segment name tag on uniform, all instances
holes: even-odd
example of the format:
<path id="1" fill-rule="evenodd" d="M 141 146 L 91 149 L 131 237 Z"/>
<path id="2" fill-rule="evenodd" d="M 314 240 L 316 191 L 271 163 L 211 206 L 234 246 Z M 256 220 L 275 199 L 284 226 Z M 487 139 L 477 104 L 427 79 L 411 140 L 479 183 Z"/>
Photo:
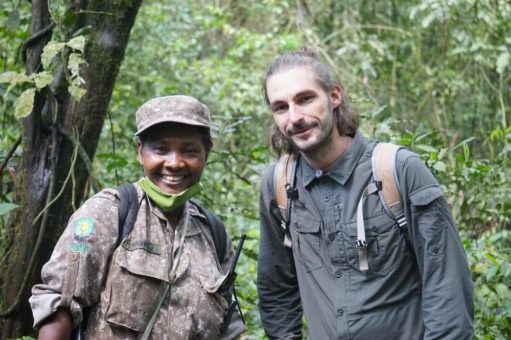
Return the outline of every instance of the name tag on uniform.
<path id="1" fill-rule="evenodd" d="M 122 244 L 122 247 L 127 250 L 130 251 L 141 249 L 153 254 L 155 254 L 161 256 L 163 255 L 163 251 L 161 246 L 157 244 L 155 244 L 147 240 L 138 240 L 132 241 L 128 239 L 125 239 Z"/>

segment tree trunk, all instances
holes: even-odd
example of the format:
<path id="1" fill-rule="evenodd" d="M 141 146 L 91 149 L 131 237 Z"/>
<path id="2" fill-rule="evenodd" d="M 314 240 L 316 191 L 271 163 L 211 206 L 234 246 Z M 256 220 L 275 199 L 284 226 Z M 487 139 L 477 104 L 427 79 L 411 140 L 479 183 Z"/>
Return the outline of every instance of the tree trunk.
<path id="1" fill-rule="evenodd" d="M 36 94 L 32 113 L 23 122 L 23 146 L 22 161 L 17 172 L 14 195 L 15 201 L 22 207 L 12 212 L 5 231 L 6 236 L 0 250 L 0 339 L 13 338 L 32 333 L 32 314 L 28 303 L 31 287 L 40 280 L 40 268 L 47 261 L 58 238 L 65 227 L 74 206 L 78 206 L 84 195 L 84 190 L 89 174 L 83 155 L 93 158 L 115 82 L 134 21 L 142 0 L 118 0 L 114 1 L 94 0 L 75 0 L 72 9 L 76 15 L 74 27 L 63 33 L 68 37 L 81 28 L 90 27 L 84 54 L 87 65 L 82 68 L 81 75 L 85 82 L 86 93 L 78 103 L 68 93 L 64 75 L 65 62 L 54 79 L 52 86 Z M 27 43 L 26 73 L 40 72 L 42 48 L 50 41 L 53 26 L 47 0 L 32 0 L 32 37 L 38 36 Z M 72 166 L 77 143 L 82 149 L 82 154 Z M 36 34 L 47 28 L 48 34 Z M 72 142 L 73 135 L 79 143 Z M 33 221 L 41 212 L 41 217 Z"/>

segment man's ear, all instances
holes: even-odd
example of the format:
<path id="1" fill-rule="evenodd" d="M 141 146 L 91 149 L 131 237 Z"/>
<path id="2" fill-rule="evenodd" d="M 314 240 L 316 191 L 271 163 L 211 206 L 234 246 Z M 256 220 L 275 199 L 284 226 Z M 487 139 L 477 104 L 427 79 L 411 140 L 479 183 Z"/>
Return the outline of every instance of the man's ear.
<path id="1" fill-rule="evenodd" d="M 142 166 L 144 165 L 143 158 L 143 151 L 142 153 L 143 144 L 139 141 L 137 141 L 137 150 L 139 162 Z"/>
<path id="2" fill-rule="evenodd" d="M 343 93 L 341 85 L 335 83 L 330 91 L 330 97 L 332 108 L 333 109 L 334 109 L 340 105 L 342 103 Z"/>

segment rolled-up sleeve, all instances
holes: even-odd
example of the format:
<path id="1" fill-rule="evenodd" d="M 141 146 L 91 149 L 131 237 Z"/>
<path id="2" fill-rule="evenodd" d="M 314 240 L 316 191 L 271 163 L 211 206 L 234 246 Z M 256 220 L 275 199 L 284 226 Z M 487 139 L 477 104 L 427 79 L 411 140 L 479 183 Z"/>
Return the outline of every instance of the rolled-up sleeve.
<path id="1" fill-rule="evenodd" d="M 400 181 L 400 191 L 404 201 L 408 224 L 408 234 L 416 256 L 418 266 L 422 281 L 422 305 L 425 330 L 424 339 L 473 339 L 473 286 L 469 267 L 463 246 L 447 203 L 440 186 L 430 171 L 416 155 L 406 150 L 401 150 L 398 155 L 398 161 L 396 167 L 398 177 Z"/>
<path id="2" fill-rule="evenodd" d="M 279 214 L 274 196 L 273 183 L 273 177 L 274 165 L 265 172 L 261 182 L 260 211 L 260 241 L 258 261 L 258 272 L 257 283 L 259 298 L 259 307 L 262 323 L 266 333 L 270 339 L 302 339 L 302 309 L 296 273 L 291 249 L 285 247 L 283 243 L 283 234 L 278 226 Z"/>
<path id="3" fill-rule="evenodd" d="M 114 249 L 118 233 L 118 224 L 117 199 L 114 190 L 104 190 L 85 202 L 71 217 L 65 230 L 56 245 L 50 259 L 43 267 L 41 274 L 42 283 L 35 285 L 32 289 L 32 295 L 29 300 L 34 318 L 34 327 L 38 327 L 42 321 L 57 311 L 58 308 L 67 308 L 71 312 L 74 328 L 82 321 L 82 310 L 98 302 L 102 285 L 104 281 L 110 255 Z"/>

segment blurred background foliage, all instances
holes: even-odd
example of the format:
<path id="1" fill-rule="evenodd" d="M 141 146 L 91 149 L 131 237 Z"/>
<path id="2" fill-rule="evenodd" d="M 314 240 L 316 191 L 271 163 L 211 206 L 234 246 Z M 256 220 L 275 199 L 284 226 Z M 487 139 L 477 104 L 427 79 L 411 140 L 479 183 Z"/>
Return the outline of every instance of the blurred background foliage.
<path id="1" fill-rule="evenodd" d="M 418 153 L 433 171 L 443 186 L 465 245 L 473 274 L 476 296 L 476 339 L 511 339 L 511 186 L 510 182 L 511 128 L 509 124 L 511 95 L 511 3 L 506 0 L 395 0 L 383 2 L 361 0 L 263 0 L 255 2 L 236 0 L 211 1 L 145 0 L 138 15 L 113 96 L 94 162 L 94 177 L 105 187 L 136 180 L 142 175 L 136 154 L 134 111 L 145 101 L 153 97 L 177 93 L 195 96 L 210 106 L 214 122 L 214 147 L 203 180 L 205 187 L 200 199 L 223 218 L 235 242 L 243 231 L 248 237 L 238 268 L 238 291 L 247 322 L 249 338 L 264 338 L 259 321 L 255 283 L 258 246 L 258 187 L 261 174 L 273 159 L 267 143 L 271 116 L 264 103 L 260 81 L 265 65 L 281 52 L 295 49 L 305 44 L 314 47 L 336 72 L 363 120 L 362 131 L 371 137 L 400 143 Z M 20 0 L 4 0 L 0 5 L 0 72 L 24 71 L 19 51 L 29 34 L 30 15 L 29 2 Z M 13 113 L 14 102 L 21 91 L 15 87 L 7 91 L 8 83 L 0 83 L 0 163 L 4 162 L 20 134 L 21 125 Z M 17 157 L 7 162 L 2 173 L 0 191 L 1 203 L 0 238 L 11 197 L 11 178 L 15 173 Z"/>

